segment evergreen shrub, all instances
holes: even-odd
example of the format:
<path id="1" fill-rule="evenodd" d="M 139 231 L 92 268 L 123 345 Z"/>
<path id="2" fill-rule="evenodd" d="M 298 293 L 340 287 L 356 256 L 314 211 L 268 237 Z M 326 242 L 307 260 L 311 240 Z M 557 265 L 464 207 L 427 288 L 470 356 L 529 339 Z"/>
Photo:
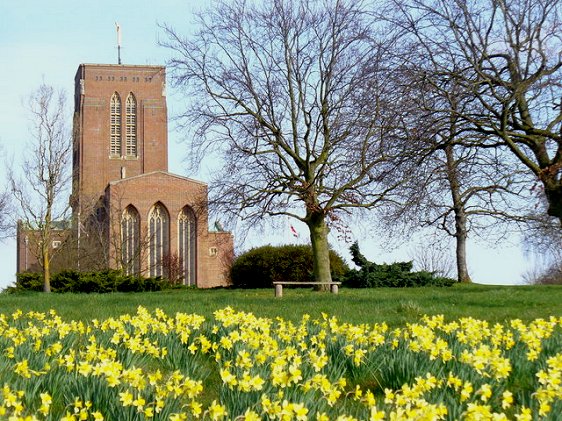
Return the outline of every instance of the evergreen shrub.
<path id="1" fill-rule="evenodd" d="M 279 281 L 298 282 L 314 282 L 312 246 L 306 245 L 292 245 L 274 246 L 268 245 L 249 250 L 235 259 L 231 268 L 230 274 L 233 287 L 241 288 L 271 288 L 273 282 Z M 349 269 L 341 257 L 334 251 L 330 249 L 330 266 L 333 280 L 340 280 Z"/>
<path id="2" fill-rule="evenodd" d="M 145 278 L 141 276 L 126 275 L 117 270 L 110 270 L 86 272 L 80 272 L 73 270 L 63 270 L 63 271 L 53 274 L 51 278 L 51 291 L 59 293 L 69 292 L 70 293 L 98 293 L 121 292 L 135 292 L 158 291 L 174 287 L 170 282 L 159 277 L 155 278 Z M 8 287 L 6 292 L 35 291 L 43 291 L 43 277 L 41 273 L 23 272 L 25 273 L 17 273 L 15 286 Z"/>
<path id="3" fill-rule="evenodd" d="M 368 261 L 360 252 L 357 242 L 350 247 L 353 261 L 360 269 L 352 269 L 347 272 L 343 280 L 343 285 L 347 287 L 358 288 L 391 287 L 411 287 L 434 286 L 444 287 L 453 285 L 456 281 L 450 278 L 436 276 L 432 273 L 424 271 L 416 272 L 412 272 L 413 262 L 398 262 L 390 264 L 378 264 Z"/>
<path id="4" fill-rule="evenodd" d="M 7 288 L 7 292 L 16 291 L 43 291 L 43 279 L 41 273 L 29 272 L 23 272 L 16 275 L 16 281 L 15 286 L 11 286 Z"/>

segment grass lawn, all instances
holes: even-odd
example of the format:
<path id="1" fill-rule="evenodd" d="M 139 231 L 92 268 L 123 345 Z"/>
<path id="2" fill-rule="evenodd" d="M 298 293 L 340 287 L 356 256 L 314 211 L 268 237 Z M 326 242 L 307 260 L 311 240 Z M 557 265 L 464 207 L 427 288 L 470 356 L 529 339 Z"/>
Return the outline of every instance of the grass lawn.
<path id="1" fill-rule="evenodd" d="M 151 311 L 159 307 L 168 314 L 179 312 L 200 314 L 209 320 L 215 310 L 230 306 L 238 311 L 251 312 L 258 316 L 273 318 L 279 316 L 287 320 L 298 321 L 306 312 L 316 319 L 323 312 L 336 317 L 341 321 L 355 324 L 385 322 L 392 326 L 400 326 L 416 320 L 422 315 L 444 314 L 450 320 L 465 316 L 496 322 L 517 318 L 527 322 L 536 318 L 562 315 L 562 286 L 491 286 L 474 285 L 456 285 L 450 288 L 372 289 L 341 289 L 338 295 L 306 289 L 285 289 L 283 298 L 275 298 L 273 289 L 251 290 L 231 290 L 227 289 L 207 290 L 179 290 L 149 293 L 77 294 L 44 294 L 40 293 L 0 294 L 0 313 L 11 313 L 17 309 L 43 312 L 53 308 L 66 320 L 81 320 L 102 319 L 127 313 L 134 314 L 139 304 Z"/>

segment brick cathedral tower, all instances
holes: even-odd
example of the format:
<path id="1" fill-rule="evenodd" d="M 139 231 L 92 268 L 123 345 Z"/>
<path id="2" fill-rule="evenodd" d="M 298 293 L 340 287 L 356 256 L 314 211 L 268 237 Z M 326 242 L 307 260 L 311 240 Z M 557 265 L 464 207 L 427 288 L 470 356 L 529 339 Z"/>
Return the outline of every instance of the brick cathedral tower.
<path id="1" fill-rule="evenodd" d="M 161 66 L 149 66 L 81 64 L 75 76 L 75 97 L 73 177 L 73 200 L 79 202 L 81 206 L 90 206 L 90 201 L 96 201 L 102 196 L 107 185 L 111 181 L 155 171 L 167 171 L 168 167 L 166 88 L 165 68 Z"/>
<path id="2" fill-rule="evenodd" d="M 72 204 L 74 224 L 80 251 L 83 246 L 103 251 L 107 266 L 122 269 L 127 273 L 173 278 L 186 284 L 201 287 L 225 286 L 228 282 L 226 272 L 233 255 L 233 238 L 229 232 L 208 230 L 207 187 L 205 183 L 168 173 L 168 160 L 166 88 L 165 68 L 161 66 L 90 64 L 80 64 L 75 77 L 75 95 Z M 103 237 L 98 244 L 88 245 L 87 238 L 97 237 Z M 98 229 L 95 236 L 91 230 Z"/>

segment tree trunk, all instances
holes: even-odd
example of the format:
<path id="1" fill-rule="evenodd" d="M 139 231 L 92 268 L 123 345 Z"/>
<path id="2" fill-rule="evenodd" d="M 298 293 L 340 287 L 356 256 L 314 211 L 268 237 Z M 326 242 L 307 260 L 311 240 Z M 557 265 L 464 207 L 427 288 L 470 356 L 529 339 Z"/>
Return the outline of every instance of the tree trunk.
<path id="1" fill-rule="evenodd" d="M 457 213 L 455 208 L 455 224 L 456 230 L 455 234 L 456 242 L 456 251 L 457 275 L 458 282 L 466 283 L 470 283 L 472 282 L 468 271 L 466 255 L 466 242 L 467 238 L 466 223 L 466 216 L 463 210 Z"/>
<path id="2" fill-rule="evenodd" d="M 44 292 L 49 293 L 51 292 L 50 277 L 50 266 L 49 249 L 49 245 L 45 240 L 42 245 L 43 273 L 44 284 L 43 288 Z"/>
<path id="3" fill-rule="evenodd" d="M 556 180 L 556 176 L 547 177 L 543 175 L 542 180 L 544 187 L 544 191 L 546 198 L 548 202 L 548 208 L 547 212 L 550 216 L 558 218 L 562 228 L 562 183 Z"/>
<path id="4" fill-rule="evenodd" d="M 465 210 L 460 191 L 460 185 L 456 169 L 457 163 L 454 157 L 453 146 L 450 144 L 445 147 L 445 151 L 447 162 L 447 175 L 453 203 L 453 208 L 455 216 L 455 226 L 456 252 L 457 280 L 463 283 L 470 283 L 472 282 L 468 272 L 466 253 L 466 245 L 467 235 L 466 222 L 467 220 Z"/>
<path id="5" fill-rule="evenodd" d="M 310 233 L 313 257 L 313 270 L 315 282 L 332 282 L 330 267 L 328 237 L 328 228 L 325 223 L 324 214 L 316 213 L 310 215 L 307 219 L 307 223 Z M 329 285 L 319 285 L 314 289 L 328 291 L 330 290 Z"/>

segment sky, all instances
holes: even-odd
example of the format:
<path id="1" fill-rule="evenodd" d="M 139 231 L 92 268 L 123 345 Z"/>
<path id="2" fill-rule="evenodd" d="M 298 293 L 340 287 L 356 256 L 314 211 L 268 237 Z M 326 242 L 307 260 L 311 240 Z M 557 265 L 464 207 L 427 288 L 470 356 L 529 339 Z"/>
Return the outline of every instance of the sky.
<path id="1" fill-rule="evenodd" d="M 16 169 L 29 139 L 29 120 L 24 107 L 24 100 L 43 82 L 66 91 L 68 99 L 72 98 L 75 72 L 81 63 L 117 64 L 117 42 L 115 22 L 121 26 L 122 42 L 121 53 L 123 64 L 141 64 L 164 65 L 171 56 L 171 51 L 159 46 L 157 41 L 165 39 L 164 31 L 158 26 L 165 23 L 186 34 L 193 30 L 193 12 L 207 6 L 211 2 L 198 0 L 122 0 L 118 1 L 34 0 L 17 1 L 0 0 L 0 155 L 0 166 L 4 167 L 7 161 L 14 162 Z M 523 276 L 530 268 L 532 263 L 515 238 L 508 242 L 503 240 L 497 244 L 470 241 L 468 251 L 470 271 L 474 282 L 490 284 L 518 284 L 523 282 Z M 383 244 L 366 227 L 352 227 L 353 240 L 358 240 L 363 253 L 371 260 L 380 263 L 411 259 L 414 250 L 427 244 L 423 237 L 393 245 Z M 288 222 L 282 222 L 280 228 L 262 233 L 249 233 L 244 243 L 236 243 L 238 251 L 265 244 L 276 244 L 290 242 L 307 242 L 307 228 L 298 222 L 291 222 L 299 234 L 298 239 L 291 235 Z M 171 172 L 196 178 L 206 182 L 206 174 L 188 174 L 182 161 L 186 155 L 187 147 L 181 134 L 170 120 L 169 129 L 169 168 Z M 0 290 L 15 282 L 16 255 L 15 240 L 10 239 L 0 243 Z M 168 84 L 168 110 L 170 118 L 180 112 L 186 101 Z M 335 235 L 330 235 L 330 243 L 344 258 L 349 259 L 348 244 L 339 240 Z M 0 188 L 5 185 L 5 171 L 0 171 Z M 443 242 L 446 249 L 452 250 L 449 243 Z"/>

